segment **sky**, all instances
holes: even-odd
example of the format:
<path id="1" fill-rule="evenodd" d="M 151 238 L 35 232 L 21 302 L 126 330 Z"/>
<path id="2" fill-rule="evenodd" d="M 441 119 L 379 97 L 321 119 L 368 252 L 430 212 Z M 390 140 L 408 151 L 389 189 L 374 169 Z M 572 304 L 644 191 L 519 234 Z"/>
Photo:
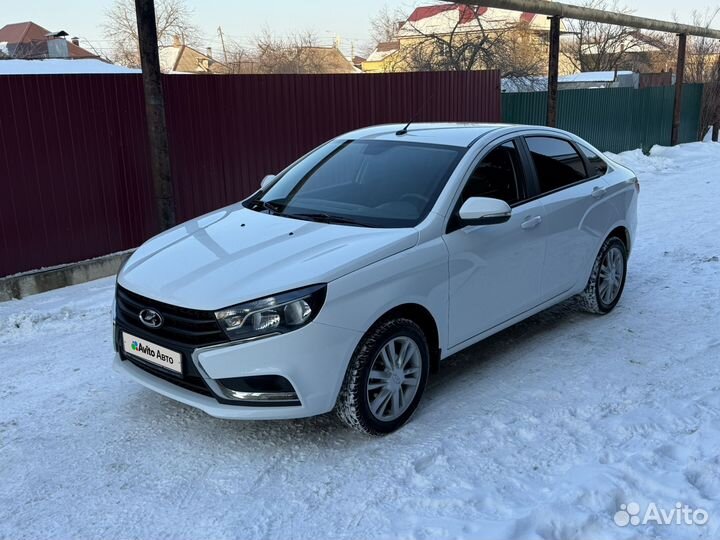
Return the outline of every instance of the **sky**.
<path id="1" fill-rule="evenodd" d="M 406 12 L 411 11 L 414 6 L 432 4 L 435 0 L 422 1 L 412 0 L 305 0 L 274 0 L 270 2 L 257 2 L 245 0 L 184 0 L 193 11 L 193 20 L 202 32 L 202 46 L 210 46 L 219 51 L 221 47 L 217 32 L 221 25 L 226 38 L 247 46 L 264 27 L 279 35 L 287 35 L 297 32 L 312 30 L 323 45 L 331 45 L 338 36 L 341 47 L 348 55 L 353 44 L 357 53 L 371 45 L 368 36 L 371 18 L 385 5 L 391 8 L 399 7 Z M 113 0 L 24 0 L 0 0 L 3 4 L 0 14 L 0 27 L 7 23 L 31 20 L 50 30 L 65 30 L 72 36 L 79 36 L 83 42 L 88 42 L 101 52 L 105 52 L 110 44 L 102 29 L 104 14 Z M 685 0 L 679 4 L 676 0 L 619 0 L 634 10 L 636 15 L 670 20 L 676 10 L 681 22 L 688 22 L 693 9 L 703 10 L 710 5 L 720 5 L 720 0 Z M 579 0 L 564 0 L 571 4 Z"/>

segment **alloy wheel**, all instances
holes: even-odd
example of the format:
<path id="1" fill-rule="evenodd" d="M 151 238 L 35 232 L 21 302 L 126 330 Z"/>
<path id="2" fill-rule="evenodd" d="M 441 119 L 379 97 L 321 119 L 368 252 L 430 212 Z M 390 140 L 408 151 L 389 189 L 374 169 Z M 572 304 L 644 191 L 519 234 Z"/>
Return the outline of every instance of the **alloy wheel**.
<path id="1" fill-rule="evenodd" d="M 392 339 L 385 344 L 373 360 L 370 370 L 367 387 L 367 400 L 371 414 L 376 418 L 384 422 L 395 420 L 407 410 L 416 394 L 420 383 L 422 364 L 421 350 L 412 338 L 405 336 L 400 336 Z"/>
<path id="2" fill-rule="evenodd" d="M 622 251 L 617 247 L 613 247 L 608 250 L 603 259 L 599 273 L 598 286 L 598 290 L 600 298 L 605 305 L 610 305 L 616 298 L 621 288 L 624 272 L 624 259 Z"/>

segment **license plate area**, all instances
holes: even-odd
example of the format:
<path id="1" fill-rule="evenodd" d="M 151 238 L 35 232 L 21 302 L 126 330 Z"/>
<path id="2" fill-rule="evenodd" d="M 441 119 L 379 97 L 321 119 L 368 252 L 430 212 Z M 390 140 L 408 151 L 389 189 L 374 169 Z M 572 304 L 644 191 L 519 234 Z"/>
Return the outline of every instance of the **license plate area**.
<path id="1" fill-rule="evenodd" d="M 122 341 L 124 353 L 134 357 L 173 373 L 183 375 L 182 354 L 154 343 L 143 338 L 138 337 L 122 331 Z"/>

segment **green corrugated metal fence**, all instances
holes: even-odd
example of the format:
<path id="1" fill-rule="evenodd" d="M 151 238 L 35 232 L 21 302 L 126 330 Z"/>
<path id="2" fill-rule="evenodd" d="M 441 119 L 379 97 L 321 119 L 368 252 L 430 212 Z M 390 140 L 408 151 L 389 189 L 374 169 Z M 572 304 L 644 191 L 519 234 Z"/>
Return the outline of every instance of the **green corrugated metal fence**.
<path id="1" fill-rule="evenodd" d="M 604 151 L 618 152 L 638 148 L 648 149 L 656 144 L 669 145 L 671 136 L 674 93 L 673 86 L 640 89 L 622 88 L 562 90 L 558 94 L 558 127 L 576 134 Z M 533 92 L 529 93 L 507 93 L 502 95 L 502 105 L 503 121 L 509 123 L 545 125 L 547 92 Z M 681 143 L 697 140 L 703 84 L 689 84 L 684 87 L 682 104 L 683 110 L 680 134 Z"/>
<path id="2" fill-rule="evenodd" d="M 704 86 L 703 84 L 690 84 L 683 87 L 681 124 L 680 129 L 680 143 L 697 141 L 700 135 L 700 123 Z"/>

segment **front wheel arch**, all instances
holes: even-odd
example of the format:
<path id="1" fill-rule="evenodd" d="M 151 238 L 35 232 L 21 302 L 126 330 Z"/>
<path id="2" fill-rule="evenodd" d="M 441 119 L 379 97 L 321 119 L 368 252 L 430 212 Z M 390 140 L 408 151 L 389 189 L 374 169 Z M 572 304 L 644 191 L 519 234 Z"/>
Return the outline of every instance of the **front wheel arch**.
<path id="1" fill-rule="evenodd" d="M 371 324 L 363 339 L 373 329 L 387 320 L 398 318 L 406 318 L 416 323 L 422 330 L 426 337 L 430 354 L 430 370 L 432 374 L 438 371 L 442 350 L 439 340 L 439 333 L 436 320 L 428 309 L 421 305 L 416 303 L 406 303 L 397 306 L 387 311 Z"/>

